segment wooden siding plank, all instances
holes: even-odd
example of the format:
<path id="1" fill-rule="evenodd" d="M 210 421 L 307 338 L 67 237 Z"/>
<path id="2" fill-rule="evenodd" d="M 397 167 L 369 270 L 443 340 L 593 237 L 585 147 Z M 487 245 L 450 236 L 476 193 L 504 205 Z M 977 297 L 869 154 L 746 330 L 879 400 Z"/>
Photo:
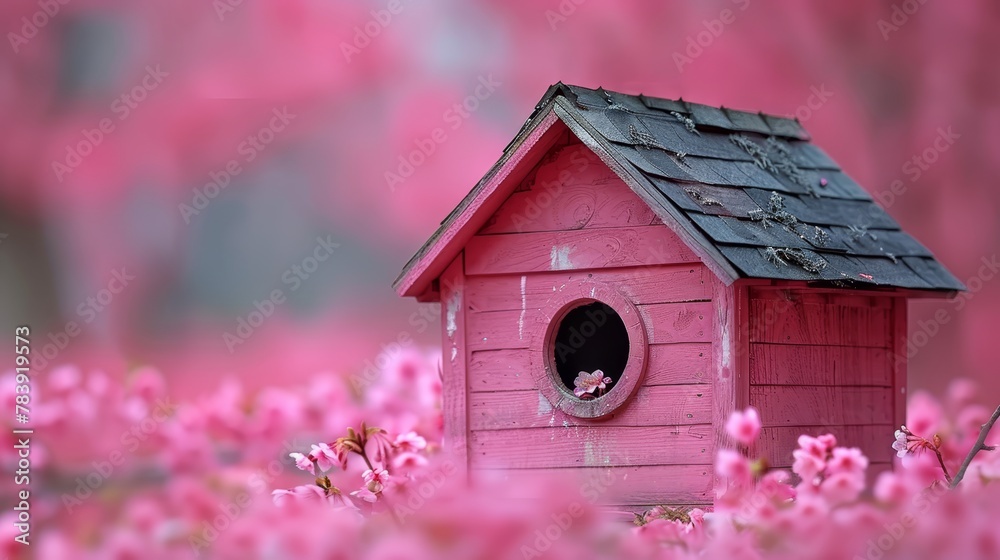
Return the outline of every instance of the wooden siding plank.
<path id="1" fill-rule="evenodd" d="M 820 346 L 769 344 L 751 344 L 750 353 L 750 383 L 764 385 L 874 386 L 889 387 L 893 386 L 892 369 L 893 357 L 889 349 L 841 346 Z"/>
<path id="2" fill-rule="evenodd" d="M 751 303 L 750 321 L 750 341 L 782 344 L 841 345 L 888 348 L 891 343 L 891 313 L 889 309 L 870 307 L 844 306 L 828 304 L 804 303 L 793 300 L 775 300 L 753 299 Z"/>
<path id="3" fill-rule="evenodd" d="M 713 307 L 711 302 L 688 302 L 637 306 L 647 329 L 650 344 L 658 344 L 693 342 L 711 342 Z M 539 310 L 528 308 L 523 315 L 520 310 L 467 313 L 467 340 L 469 349 L 473 351 L 496 349 L 507 349 L 528 348 L 538 322 Z"/>
<path id="4" fill-rule="evenodd" d="M 650 342 L 659 344 L 681 342 L 711 342 L 713 338 L 713 317 L 715 313 L 714 303 L 709 302 L 695 303 L 676 303 L 658 304 L 639 306 L 639 310 L 649 334 Z"/>
<path id="5" fill-rule="evenodd" d="M 878 293 L 869 290 L 813 287 L 803 284 L 798 287 L 789 286 L 793 281 L 777 281 L 772 285 L 755 285 L 751 287 L 751 298 L 755 300 L 786 301 L 792 299 L 806 303 L 829 304 L 847 306 L 885 308 L 890 309 L 893 298 L 898 297 L 898 291 Z"/>
<path id="6" fill-rule="evenodd" d="M 724 428 L 727 419 L 737 409 L 736 396 L 738 383 L 735 359 L 736 341 L 733 334 L 737 324 L 738 316 L 736 308 L 737 288 L 733 286 L 727 286 L 722 282 L 716 279 L 714 286 L 712 318 L 710 331 L 714 339 L 711 367 L 711 374 L 713 393 L 713 441 L 716 448 L 732 448 L 736 445 Z"/>
<path id="7" fill-rule="evenodd" d="M 525 325 L 534 323 L 538 310 L 529 310 L 531 322 L 526 317 L 522 319 L 521 311 L 502 311 L 482 313 L 469 313 L 467 319 L 467 343 L 470 351 L 474 351 L 494 349 L 527 349 L 530 343 L 530 333 L 519 331 L 519 321 L 524 320 Z"/>
<path id="8" fill-rule="evenodd" d="M 565 484 L 568 480 L 579 485 L 581 496 L 598 504 L 635 505 L 673 503 L 707 503 L 713 499 L 713 468 L 709 465 L 653 465 L 655 466 L 593 467 L 539 469 L 475 470 L 473 480 L 480 477 L 495 481 L 502 481 L 510 491 L 509 497 L 513 499 L 537 499 L 537 483 Z"/>
<path id="9" fill-rule="evenodd" d="M 750 386 L 750 403 L 760 410 L 763 425 L 769 427 L 785 425 L 794 426 L 856 425 L 865 424 L 893 424 L 892 390 L 888 388 L 872 387 L 813 387 L 791 386 Z"/>
<path id="10" fill-rule="evenodd" d="M 536 390 L 483 393 L 472 393 L 469 400 L 469 424 L 471 430 L 504 430 L 558 426 L 566 427 L 581 426 L 647 426 L 708 424 L 712 421 L 712 398 L 710 385 L 675 385 L 671 386 L 641 386 L 625 404 L 609 415 L 598 420 L 583 419 L 568 415 L 553 407 L 544 395 Z"/>
<path id="11" fill-rule="evenodd" d="M 508 468 L 545 468 L 591 466 L 643 466 L 647 465 L 712 464 L 714 452 L 710 425 L 692 426 L 620 427 L 561 427 L 489 431 L 473 431 L 470 435 L 470 460 L 475 468 L 501 467 Z"/>
<path id="12" fill-rule="evenodd" d="M 607 229 L 597 232 L 584 230 L 479 236 L 475 236 L 466 244 L 466 274 L 471 275 L 498 274 L 518 274 L 556 270 L 579 270 L 698 262 L 698 257 L 666 226 L 651 226 Z"/>
<path id="13" fill-rule="evenodd" d="M 708 343 L 678 343 L 676 344 L 653 344 L 649 346 L 649 353 L 647 359 L 647 368 L 643 384 L 647 386 L 693 384 L 706 384 L 711 382 L 710 374 L 712 351 L 712 345 Z"/>
<path id="14" fill-rule="evenodd" d="M 709 371 L 712 348 L 709 343 L 650 344 L 643 386 L 700 384 L 710 383 Z M 472 392 L 492 392 L 536 389 L 531 371 L 530 351 L 526 349 L 501 349 L 472 352 L 468 368 L 469 387 Z"/>
<path id="15" fill-rule="evenodd" d="M 532 176 L 521 185 L 524 190 L 512 194 L 478 233 L 482 234 L 495 234 L 552 231 L 644 225 L 650 225 L 655 217 L 653 210 L 637 196 L 588 147 L 578 143 L 558 149 L 537 167 Z"/>
<path id="16" fill-rule="evenodd" d="M 511 391 L 536 389 L 531 371 L 531 362 L 529 349 L 499 349 L 499 350 L 472 351 L 468 368 L 468 375 L 471 392 Z"/>
<path id="17" fill-rule="evenodd" d="M 706 301 L 711 299 L 710 284 L 711 278 L 706 268 L 699 263 L 604 270 L 584 272 L 575 271 L 540 273 L 518 275 L 474 276 L 467 278 L 468 300 L 470 308 L 478 312 L 510 310 L 520 310 L 522 305 L 532 308 L 543 307 L 553 295 L 553 288 L 569 282 L 587 278 L 612 284 L 630 299 L 635 305 L 693 301 Z M 524 278 L 524 293 L 522 294 L 522 278 Z"/>
<path id="18" fill-rule="evenodd" d="M 454 262 L 447 268 L 441 278 L 441 293 L 442 313 L 446 314 L 442 326 L 442 349 L 443 353 L 442 368 L 443 381 L 442 385 L 442 407 L 444 426 L 444 447 L 455 459 L 459 466 L 460 475 L 464 477 L 468 464 L 468 427 L 467 408 L 468 388 L 466 364 L 467 355 L 463 265 L 461 252 Z"/>

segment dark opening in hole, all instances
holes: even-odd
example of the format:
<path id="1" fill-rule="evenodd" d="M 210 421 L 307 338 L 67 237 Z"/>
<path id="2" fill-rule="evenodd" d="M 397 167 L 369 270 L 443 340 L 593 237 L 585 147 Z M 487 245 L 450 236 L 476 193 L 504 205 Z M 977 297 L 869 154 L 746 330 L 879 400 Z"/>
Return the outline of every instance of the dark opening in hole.
<path id="1" fill-rule="evenodd" d="M 568 312 L 561 321 L 554 341 L 554 353 L 556 370 L 562 382 L 569 391 L 573 392 L 576 388 L 575 382 L 581 372 L 592 373 L 598 369 L 611 380 L 604 389 L 596 388 L 580 397 L 586 399 L 599 397 L 614 388 L 620 379 L 628 362 L 629 350 L 629 337 L 624 322 L 615 310 L 600 301 L 577 307 Z"/>

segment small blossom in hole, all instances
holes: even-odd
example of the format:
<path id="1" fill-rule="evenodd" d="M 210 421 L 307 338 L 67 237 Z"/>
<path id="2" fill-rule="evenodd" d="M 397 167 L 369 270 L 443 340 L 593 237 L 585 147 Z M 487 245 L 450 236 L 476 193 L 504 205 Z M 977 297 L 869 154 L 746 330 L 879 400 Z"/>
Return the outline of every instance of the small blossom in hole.
<path id="1" fill-rule="evenodd" d="M 590 395 L 592 399 L 596 390 L 597 397 L 602 396 L 607 386 L 613 382 L 611 378 L 604 375 L 603 371 L 598 369 L 591 373 L 580 371 L 574 382 L 574 393 L 577 397 L 584 398 L 585 395 Z"/>

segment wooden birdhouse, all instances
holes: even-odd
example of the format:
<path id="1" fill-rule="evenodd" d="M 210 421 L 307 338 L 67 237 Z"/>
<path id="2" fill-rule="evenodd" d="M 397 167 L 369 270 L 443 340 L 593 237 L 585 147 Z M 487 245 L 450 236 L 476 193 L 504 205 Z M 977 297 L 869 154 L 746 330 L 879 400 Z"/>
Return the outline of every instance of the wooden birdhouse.
<path id="1" fill-rule="evenodd" d="M 795 119 L 558 84 L 550 88 L 504 154 L 404 268 L 394 286 L 400 295 L 442 304 L 444 420 L 447 443 L 465 461 L 469 476 L 503 468 L 509 477 L 536 473 L 617 475 L 613 501 L 632 510 L 655 504 L 712 504 L 714 451 L 732 446 L 723 425 L 731 412 L 751 405 L 760 410 L 764 428 L 755 452 L 775 467 L 789 467 L 799 433 L 834 433 L 842 445 L 861 447 L 877 470 L 891 466 L 891 433 L 905 420 L 907 300 L 912 297 L 948 297 L 964 287 L 817 146 Z"/>

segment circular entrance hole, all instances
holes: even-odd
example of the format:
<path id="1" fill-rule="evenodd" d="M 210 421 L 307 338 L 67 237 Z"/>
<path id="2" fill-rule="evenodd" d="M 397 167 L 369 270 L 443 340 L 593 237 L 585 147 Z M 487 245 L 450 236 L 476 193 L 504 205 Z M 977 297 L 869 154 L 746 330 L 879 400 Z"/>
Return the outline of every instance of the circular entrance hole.
<path id="1" fill-rule="evenodd" d="M 621 317 L 612 307 L 599 301 L 575 307 L 566 313 L 561 320 L 554 341 L 554 354 L 556 370 L 560 379 L 567 390 L 572 393 L 577 389 L 576 382 L 582 371 L 591 374 L 599 369 L 603 373 L 603 377 L 612 380 L 602 389 L 593 385 L 584 385 L 591 390 L 577 395 L 581 399 L 587 400 L 599 397 L 611 391 L 617 384 L 626 368 L 630 352 L 629 333 Z M 595 384 L 600 377 L 593 377 L 592 380 Z"/>

